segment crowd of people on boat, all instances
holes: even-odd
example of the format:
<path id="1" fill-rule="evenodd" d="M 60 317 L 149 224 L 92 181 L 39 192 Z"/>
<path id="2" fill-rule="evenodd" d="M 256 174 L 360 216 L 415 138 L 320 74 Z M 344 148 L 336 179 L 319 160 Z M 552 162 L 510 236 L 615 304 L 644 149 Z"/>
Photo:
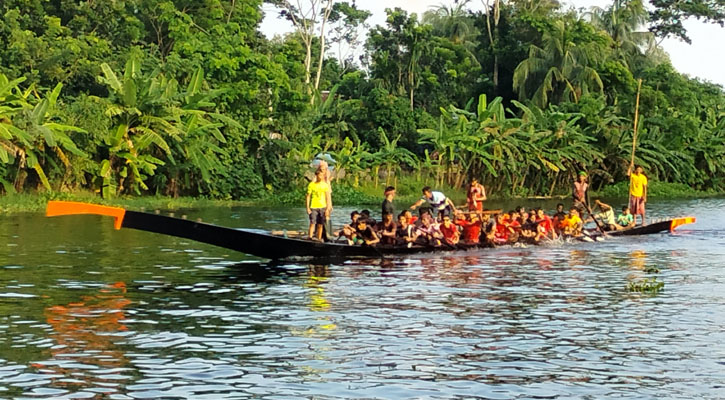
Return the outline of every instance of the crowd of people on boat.
<path id="1" fill-rule="evenodd" d="M 422 188 L 422 197 L 403 212 L 396 213 L 394 202 L 397 190 L 391 186 L 385 187 L 379 222 L 372 216 L 369 210 L 353 211 L 348 224 L 334 233 L 332 240 L 338 240 L 349 245 L 384 246 L 431 246 L 449 248 L 486 245 L 491 246 L 521 243 L 534 244 L 570 237 L 581 237 L 589 234 L 584 227 L 587 222 L 594 222 L 600 232 L 633 228 L 636 222 L 635 215 L 641 215 L 644 225 L 647 180 L 640 167 L 630 168 L 630 205 L 622 207 L 620 214 L 615 216 L 614 207 L 599 200 L 594 201 L 596 213 L 590 207 L 588 199 L 588 178 L 586 172 L 580 172 L 573 184 L 572 205 L 566 212 L 564 204 L 559 203 L 551 216 L 542 208 L 527 209 L 521 206 L 508 211 L 484 209 L 484 203 L 487 199 L 484 186 L 474 178 L 468 188 L 466 205 L 459 208 L 443 193 L 427 186 Z M 310 223 L 309 239 L 323 241 L 323 232 L 334 232 L 330 229 L 329 216 L 332 211 L 331 190 L 327 165 L 322 163 L 308 187 L 306 203 Z"/>

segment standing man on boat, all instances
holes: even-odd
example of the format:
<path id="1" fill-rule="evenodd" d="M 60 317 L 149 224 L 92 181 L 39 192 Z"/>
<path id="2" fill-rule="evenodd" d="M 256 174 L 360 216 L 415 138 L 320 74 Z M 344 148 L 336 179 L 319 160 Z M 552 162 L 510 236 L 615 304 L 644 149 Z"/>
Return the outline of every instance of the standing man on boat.
<path id="1" fill-rule="evenodd" d="M 384 199 L 381 206 L 381 215 L 390 214 L 391 216 L 396 215 L 394 210 L 393 201 L 395 197 L 396 193 L 394 186 L 387 186 L 384 191 Z"/>
<path id="2" fill-rule="evenodd" d="M 647 177 L 644 175 L 642 166 L 630 164 L 627 174 L 630 179 L 629 204 L 630 211 L 634 217 L 634 222 L 636 226 L 636 215 L 641 215 L 642 219 L 642 225 L 645 225 L 645 207 L 647 200 L 647 188 L 648 182 Z"/>
<path id="3" fill-rule="evenodd" d="M 329 218 L 332 211 L 332 206 L 330 186 L 325 179 L 325 172 L 319 169 L 315 172 L 315 181 L 309 183 L 306 198 L 306 209 L 309 216 L 310 225 L 309 228 L 309 238 L 321 241 L 322 239 L 323 228 Z"/>
<path id="4" fill-rule="evenodd" d="M 469 211 L 483 212 L 483 201 L 487 200 L 485 189 L 483 185 L 479 183 L 477 178 L 472 178 L 469 189 L 467 193 L 467 205 Z"/>
<path id="5" fill-rule="evenodd" d="M 429 186 L 425 186 L 422 190 L 423 197 L 410 207 L 411 211 L 422 205 L 427 203 L 432 210 L 437 213 L 438 218 L 442 220 L 443 215 L 451 215 L 451 213 L 456 211 L 455 204 L 440 191 L 433 191 Z"/>
<path id="6" fill-rule="evenodd" d="M 332 187 L 331 183 L 332 179 L 331 169 L 328 162 L 325 158 L 326 155 L 330 160 L 334 162 L 328 155 L 322 154 L 318 154 L 315 159 L 320 161 L 315 172 L 321 171 L 323 174 L 323 181 L 327 183 L 330 195 L 332 191 Z M 330 214 L 328 213 L 327 217 L 324 224 L 324 234 L 327 241 L 332 241 L 332 229 L 330 221 Z"/>
<path id="7" fill-rule="evenodd" d="M 588 207 L 587 195 L 588 187 L 589 186 L 587 173 L 584 171 L 579 171 L 577 178 L 573 183 L 573 204 L 580 212 Z"/>

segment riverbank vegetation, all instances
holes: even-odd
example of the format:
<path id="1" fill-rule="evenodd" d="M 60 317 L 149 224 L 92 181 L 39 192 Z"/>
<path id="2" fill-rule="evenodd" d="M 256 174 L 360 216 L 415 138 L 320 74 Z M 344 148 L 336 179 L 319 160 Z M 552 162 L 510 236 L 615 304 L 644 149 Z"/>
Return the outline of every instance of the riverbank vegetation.
<path id="1" fill-rule="evenodd" d="M 297 32 L 268 40 L 260 31 L 263 1 L 120 0 L 112 2 L 50 2 L 38 0 L 9 0 L 0 4 L 0 185 L 3 193 L 87 191 L 105 199 L 134 195 L 202 197 L 212 199 L 275 199 L 282 203 L 299 202 L 311 159 L 322 153 L 334 157 L 338 196 L 374 195 L 383 185 L 412 186 L 423 182 L 440 187 L 460 188 L 474 175 L 483 181 L 491 194 L 502 196 L 548 196 L 566 192 L 577 170 L 588 170 L 594 190 L 605 192 L 610 184 L 625 181 L 632 146 L 635 99 L 642 79 L 636 161 L 644 166 L 652 182 L 664 182 L 695 190 L 722 192 L 725 188 L 725 98 L 723 87 L 684 76 L 674 69 L 657 41 L 666 35 L 688 39 L 680 21 L 689 14 L 716 22 L 724 20 L 722 6 L 707 2 L 693 9 L 676 2 L 656 2 L 649 13 L 642 0 L 615 0 L 605 9 L 571 10 L 553 1 L 491 0 L 484 12 L 473 11 L 468 0 L 437 6 L 421 16 L 392 8 L 384 25 L 367 27 L 370 13 L 357 4 L 334 0 L 300 1 L 301 9 L 281 0 L 270 1 Z"/>

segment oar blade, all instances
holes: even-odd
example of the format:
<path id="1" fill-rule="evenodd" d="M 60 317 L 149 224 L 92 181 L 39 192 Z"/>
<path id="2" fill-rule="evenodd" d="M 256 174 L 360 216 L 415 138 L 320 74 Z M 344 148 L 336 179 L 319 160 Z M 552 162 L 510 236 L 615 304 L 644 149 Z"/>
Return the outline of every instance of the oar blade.
<path id="1" fill-rule="evenodd" d="M 121 229 L 126 210 L 122 208 L 116 207 L 105 206 L 94 204 L 66 201 L 49 201 L 46 210 L 46 216 L 50 217 L 57 216 L 90 214 L 95 215 L 109 216 L 114 217 L 114 228 L 118 230 Z"/>
<path id="2" fill-rule="evenodd" d="M 688 217 L 676 218 L 672 220 L 670 227 L 670 231 L 672 232 L 678 227 L 683 225 L 695 223 L 696 222 L 696 218 L 691 216 Z"/>

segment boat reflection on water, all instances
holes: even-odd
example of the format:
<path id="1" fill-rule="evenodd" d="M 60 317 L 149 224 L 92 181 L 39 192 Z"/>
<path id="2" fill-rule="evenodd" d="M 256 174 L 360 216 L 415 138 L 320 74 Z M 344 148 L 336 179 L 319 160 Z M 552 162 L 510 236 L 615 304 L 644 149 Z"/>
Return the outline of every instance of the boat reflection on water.
<path id="1" fill-rule="evenodd" d="M 126 298 L 126 286 L 124 282 L 116 282 L 101 289 L 98 294 L 81 297 L 81 301 L 47 307 L 44 312 L 47 323 L 53 328 L 49 336 L 55 343 L 51 350 L 51 359 L 31 364 L 42 372 L 61 376 L 52 380 L 52 385 L 58 388 L 74 391 L 89 389 L 97 393 L 116 393 L 115 387 L 132 377 L 121 374 L 127 370 L 128 361 L 118 344 L 130 331 L 124 323 L 126 319 L 124 308 L 132 302 Z"/>

